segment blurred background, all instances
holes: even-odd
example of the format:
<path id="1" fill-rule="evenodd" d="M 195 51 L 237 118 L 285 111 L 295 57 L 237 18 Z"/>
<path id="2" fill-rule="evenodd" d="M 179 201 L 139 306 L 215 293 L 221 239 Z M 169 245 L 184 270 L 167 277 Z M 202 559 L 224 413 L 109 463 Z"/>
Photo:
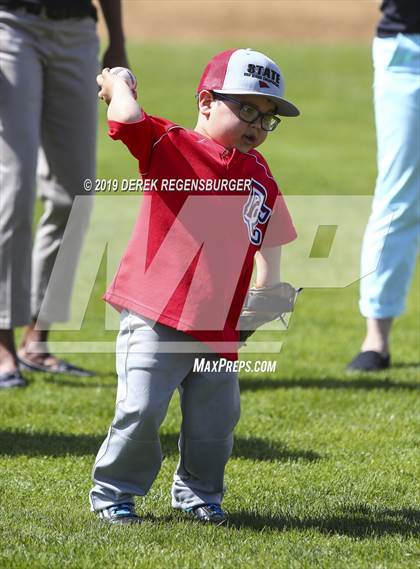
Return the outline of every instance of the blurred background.
<path id="1" fill-rule="evenodd" d="M 222 38 L 237 39 L 252 39 L 299 42 L 304 41 L 317 41 L 333 43 L 337 41 L 370 41 L 378 15 L 378 0 L 276 0 L 272 1 L 256 0 L 222 0 L 210 2 L 195 0 L 160 0 L 154 1 L 132 0 L 122 0 L 125 17 L 125 28 L 129 39 L 137 41 L 150 40 L 173 40 L 180 41 L 213 40 Z"/>

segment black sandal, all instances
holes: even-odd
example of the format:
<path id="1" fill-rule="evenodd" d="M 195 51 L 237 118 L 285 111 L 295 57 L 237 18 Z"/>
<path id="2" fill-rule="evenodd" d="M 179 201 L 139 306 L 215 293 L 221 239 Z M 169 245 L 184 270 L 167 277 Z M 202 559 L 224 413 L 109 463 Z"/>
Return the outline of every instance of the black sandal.
<path id="1" fill-rule="evenodd" d="M 39 372 L 59 374 L 65 374 L 80 377 L 91 377 L 95 375 L 94 373 L 85 369 L 75 366 L 64 360 L 58 360 L 58 364 L 51 366 L 47 366 L 40 364 L 35 363 L 20 357 L 18 360 L 20 370 L 35 372 Z"/>

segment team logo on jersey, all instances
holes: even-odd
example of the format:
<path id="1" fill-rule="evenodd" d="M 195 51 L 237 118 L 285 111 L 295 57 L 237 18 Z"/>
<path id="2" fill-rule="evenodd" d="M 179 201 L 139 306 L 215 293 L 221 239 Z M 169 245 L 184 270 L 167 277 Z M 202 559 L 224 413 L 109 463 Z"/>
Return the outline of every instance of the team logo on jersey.
<path id="1" fill-rule="evenodd" d="M 261 82 L 266 82 L 270 83 L 274 85 L 278 88 L 280 87 L 280 74 L 273 69 L 259 65 L 252 64 L 248 64 L 247 70 L 243 75 L 247 77 L 252 77 L 260 80 L 260 85 L 262 88 Z"/>
<path id="2" fill-rule="evenodd" d="M 251 243 L 257 246 L 261 244 L 263 235 L 262 230 L 257 226 L 260 224 L 266 224 L 272 213 L 272 209 L 266 204 L 267 198 L 267 191 L 264 186 L 252 178 L 252 187 L 247 201 L 243 209 L 243 220 L 247 227 L 249 239 Z"/>

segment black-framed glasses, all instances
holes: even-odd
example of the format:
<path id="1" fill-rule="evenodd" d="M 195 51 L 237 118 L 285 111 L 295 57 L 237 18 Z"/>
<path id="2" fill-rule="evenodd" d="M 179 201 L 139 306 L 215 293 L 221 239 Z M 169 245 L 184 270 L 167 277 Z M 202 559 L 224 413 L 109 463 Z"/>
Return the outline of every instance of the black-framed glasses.
<path id="1" fill-rule="evenodd" d="M 220 93 L 212 92 L 215 99 L 224 100 L 235 103 L 239 106 L 239 118 L 245 122 L 249 123 L 253 123 L 261 117 L 261 126 L 264 131 L 273 131 L 281 121 L 281 118 L 271 113 L 262 113 L 255 107 L 229 96 Z"/>

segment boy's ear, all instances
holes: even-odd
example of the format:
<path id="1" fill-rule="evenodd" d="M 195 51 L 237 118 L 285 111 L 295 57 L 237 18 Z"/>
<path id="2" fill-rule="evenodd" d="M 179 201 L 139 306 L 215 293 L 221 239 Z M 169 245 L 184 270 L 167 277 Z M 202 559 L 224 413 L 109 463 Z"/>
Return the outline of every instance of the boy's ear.
<path id="1" fill-rule="evenodd" d="M 198 98 L 198 105 L 199 111 L 205 115 L 207 115 L 210 113 L 211 105 L 214 100 L 213 94 L 209 91 L 207 90 L 203 90 L 199 93 Z"/>

